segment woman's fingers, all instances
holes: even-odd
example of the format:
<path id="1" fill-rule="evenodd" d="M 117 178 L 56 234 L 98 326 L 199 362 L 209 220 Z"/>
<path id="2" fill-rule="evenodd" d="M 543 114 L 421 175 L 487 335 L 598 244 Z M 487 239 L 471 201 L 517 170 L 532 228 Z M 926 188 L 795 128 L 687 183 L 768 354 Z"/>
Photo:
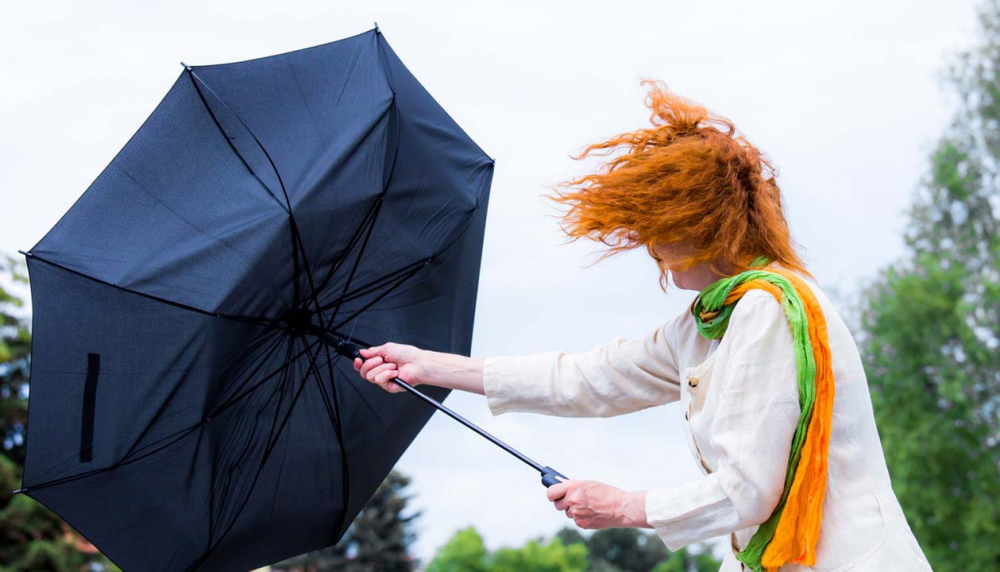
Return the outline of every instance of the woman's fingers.
<path id="1" fill-rule="evenodd" d="M 371 379 L 368 374 L 375 368 L 382 365 L 384 363 L 384 359 L 380 356 L 376 356 L 367 360 L 363 363 L 359 372 L 363 378 Z"/>
<path id="2" fill-rule="evenodd" d="M 386 370 L 377 376 L 372 382 L 384 390 L 391 393 L 397 393 L 406 390 L 401 386 L 397 384 L 392 380 L 397 376 L 397 372 L 394 370 Z"/>
<path id="3" fill-rule="evenodd" d="M 398 375 L 395 364 L 383 364 L 370 370 L 366 377 L 370 381 L 381 384 L 392 379 Z"/>
<path id="4" fill-rule="evenodd" d="M 375 356 L 362 361 L 361 358 L 356 358 L 354 364 L 354 368 L 362 378 L 370 382 L 378 385 L 384 389 L 391 392 L 397 392 L 404 389 L 390 380 L 398 376 L 398 372 L 396 363 L 385 362 L 383 356 Z"/>
<path id="5" fill-rule="evenodd" d="M 359 356 L 353 360 L 353 368 L 365 380 L 378 385 L 387 391 L 395 393 L 406 390 L 391 380 L 400 376 L 400 370 L 404 370 L 406 376 L 404 380 L 415 385 L 421 382 L 417 379 L 420 369 L 419 364 L 415 364 L 413 357 L 415 347 L 388 342 L 379 346 L 359 349 Z"/>
<path id="6" fill-rule="evenodd" d="M 388 349 L 387 346 L 390 344 L 382 344 L 382 345 L 359 349 L 359 355 L 364 359 L 368 359 L 377 356 L 385 356 Z"/>
<path id="7" fill-rule="evenodd" d="M 565 481 L 548 487 L 546 492 L 548 500 L 553 501 L 553 502 L 564 497 L 570 488 L 570 481 Z"/>

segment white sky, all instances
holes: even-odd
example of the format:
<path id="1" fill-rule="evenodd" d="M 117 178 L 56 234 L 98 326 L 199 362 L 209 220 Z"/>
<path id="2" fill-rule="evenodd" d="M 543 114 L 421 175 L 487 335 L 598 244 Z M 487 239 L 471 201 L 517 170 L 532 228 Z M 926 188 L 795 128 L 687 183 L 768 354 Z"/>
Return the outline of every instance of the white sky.
<path id="1" fill-rule="evenodd" d="M 568 157 L 590 141 L 647 125 L 639 77 L 662 78 L 672 89 L 732 119 L 777 165 L 794 237 L 806 247 L 807 262 L 827 290 L 847 294 L 902 251 L 903 214 L 937 135 L 949 119 L 951 99 L 938 80 L 946 55 L 970 42 L 975 29 L 973 1 L 794 2 L 449 2 L 259 2 L 229 1 L 6 3 L 0 23 L 0 51 L 5 55 L 0 92 L 0 253 L 31 248 L 93 180 L 149 114 L 180 72 L 179 60 L 201 65 L 240 60 L 318 44 L 365 31 L 376 21 L 400 58 L 468 133 L 497 161 L 487 225 L 473 355 L 517 355 L 553 349 L 586 350 L 615 338 L 641 335 L 684 309 L 691 293 L 659 291 L 655 267 L 644 253 L 631 253 L 586 269 L 598 248 L 593 244 L 564 245 L 551 209 L 539 196 L 551 185 L 584 169 Z M 443 416 L 435 416 L 398 465 L 414 478 L 415 505 L 423 510 L 415 552 L 426 559 L 457 529 L 474 523 L 492 547 L 517 544 L 570 522 L 552 508 L 532 471 Z M 575 478 L 593 478 L 628 489 L 678 485 L 699 475 L 683 441 L 677 405 L 607 420 L 572 420 L 513 414 L 492 418 L 480 396 L 453 395 L 448 404 L 533 457 Z"/>

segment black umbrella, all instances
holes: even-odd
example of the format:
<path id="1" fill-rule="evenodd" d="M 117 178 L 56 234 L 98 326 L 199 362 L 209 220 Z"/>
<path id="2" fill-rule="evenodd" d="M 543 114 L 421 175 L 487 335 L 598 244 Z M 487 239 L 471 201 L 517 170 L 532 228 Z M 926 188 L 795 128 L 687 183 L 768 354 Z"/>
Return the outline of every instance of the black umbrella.
<path id="1" fill-rule="evenodd" d="M 222 65 L 187 67 L 145 123 L 55 227 L 28 254 L 33 304 L 33 347 L 24 492 L 54 510 L 125 570 L 243 570 L 335 543 L 434 411 L 411 398 L 390 395 L 358 378 L 349 361 L 360 347 L 392 339 L 446 352 L 469 354 L 484 227 L 493 163 L 410 74 L 376 28 L 344 40 L 276 56 Z M 524 457 L 437 403 L 448 391 L 429 387 L 426 396 L 408 387 L 415 395 L 466 424 L 540 471 L 548 485 L 556 473 Z"/>

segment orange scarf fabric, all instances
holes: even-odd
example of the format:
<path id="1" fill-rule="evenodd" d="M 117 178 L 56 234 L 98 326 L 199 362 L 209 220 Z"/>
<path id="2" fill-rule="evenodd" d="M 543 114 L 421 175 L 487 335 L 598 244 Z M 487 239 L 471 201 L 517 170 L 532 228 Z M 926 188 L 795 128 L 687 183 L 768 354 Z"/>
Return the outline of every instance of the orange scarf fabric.
<path id="1" fill-rule="evenodd" d="M 826 321 L 819 303 L 809 286 L 798 276 L 787 270 L 771 268 L 758 270 L 753 269 L 735 276 L 717 281 L 702 291 L 692 308 L 700 334 L 713 340 L 723 336 L 733 309 L 745 293 L 752 289 L 766 290 L 781 304 L 788 319 L 795 347 L 801 414 L 793 438 L 782 495 L 770 517 L 761 524 L 746 548 L 738 554 L 738 559 L 756 572 L 771 572 L 787 562 L 814 566 L 826 485 L 834 393 L 834 382 Z"/>

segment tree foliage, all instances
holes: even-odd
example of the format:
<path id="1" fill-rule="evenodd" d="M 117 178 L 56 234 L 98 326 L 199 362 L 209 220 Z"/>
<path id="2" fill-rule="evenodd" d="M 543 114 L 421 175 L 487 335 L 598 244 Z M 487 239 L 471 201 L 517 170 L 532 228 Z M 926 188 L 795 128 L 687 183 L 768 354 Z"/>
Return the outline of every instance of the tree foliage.
<path id="1" fill-rule="evenodd" d="M 947 76 L 959 96 L 960 109 L 932 153 L 929 171 L 916 194 L 906 238 L 907 256 L 882 272 L 863 294 L 861 312 L 862 348 L 880 433 L 896 492 L 914 532 L 935 570 L 946 571 L 1000 569 L 1000 292 L 1000 243 L 998 169 L 1000 154 L 1000 7 L 994 0 L 981 8 L 979 44 L 957 56 Z"/>
<path id="2" fill-rule="evenodd" d="M 485 547 L 483 539 L 474 528 L 470 527 L 459 531 L 438 551 L 426 572 L 518 572 L 698 572 L 718 570 L 720 563 L 708 552 L 693 554 L 683 550 L 673 553 L 667 551 L 660 540 L 653 534 L 627 528 L 600 530 L 584 537 L 577 529 L 564 528 L 546 543 L 543 539 L 530 540 L 521 548 L 502 548 L 491 554 Z"/>
<path id="3" fill-rule="evenodd" d="M 27 285 L 27 278 L 23 264 L 9 257 L 0 257 L 0 452 L 19 466 L 24 462 L 24 440 L 27 417 L 28 375 L 30 364 L 30 332 L 23 301 L 14 289 Z"/>
<path id="4" fill-rule="evenodd" d="M 585 572 L 588 568 L 587 547 L 581 543 L 566 545 L 556 536 L 546 543 L 540 540 L 530 540 L 525 546 L 518 548 L 501 548 L 491 555 L 486 549 L 481 536 L 472 526 L 458 531 L 443 547 L 438 550 L 426 572 Z"/>
<path id="5" fill-rule="evenodd" d="M 456 532 L 450 540 L 438 550 L 434 558 L 425 572 L 489 572 L 488 553 L 481 535 L 471 526 Z"/>
<path id="6" fill-rule="evenodd" d="M 495 551 L 489 571 L 494 572 L 583 572 L 587 570 L 588 562 L 587 548 L 582 544 L 565 545 L 557 538 L 552 538 L 547 544 L 539 540 L 531 540 L 522 547 L 518 548 L 503 548 Z"/>
<path id="7" fill-rule="evenodd" d="M 603 530 L 597 530 L 585 541 L 596 566 L 603 564 L 600 570 L 648 572 L 667 559 L 673 559 L 661 540 L 651 533 L 645 533 L 635 528 L 614 528 Z"/>

